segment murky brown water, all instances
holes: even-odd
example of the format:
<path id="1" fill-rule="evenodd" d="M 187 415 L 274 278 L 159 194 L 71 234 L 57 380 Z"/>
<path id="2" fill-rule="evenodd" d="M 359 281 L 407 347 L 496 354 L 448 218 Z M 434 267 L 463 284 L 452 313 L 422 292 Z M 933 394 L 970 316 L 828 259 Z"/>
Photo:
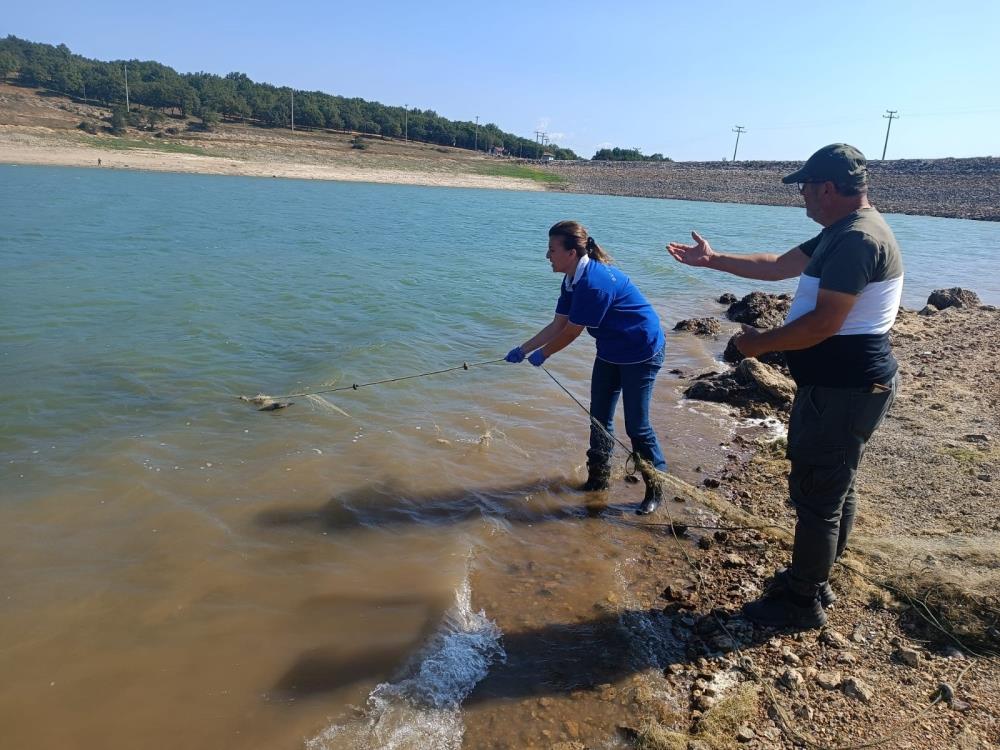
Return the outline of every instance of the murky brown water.
<path id="1" fill-rule="evenodd" d="M 542 747 L 557 737 L 579 738 L 613 748 L 613 728 L 630 710 L 613 692 L 655 664 L 627 637 L 629 612 L 642 610 L 626 588 L 631 553 L 650 540 L 632 512 L 643 488 L 617 481 L 607 507 L 586 507 L 586 497 L 570 489 L 582 477 L 587 419 L 553 386 L 540 383 L 511 404 L 499 390 L 510 370 L 481 373 L 475 406 L 442 415 L 421 413 L 419 389 L 363 395 L 392 412 L 382 424 L 355 423 L 349 448 L 331 458 L 329 444 L 299 440 L 279 426 L 345 419 L 321 410 L 297 409 L 272 417 L 248 411 L 234 415 L 231 439 L 202 443 L 196 412 L 184 424 L 152 436 L 138 435 L 61 465 L 59 479 L 2 508 L 0 591 L 0 744 L 5 748 L 296 748 L 311 740 L 311 747 L 458 747 L 464 732 L 464 747 Z M 728 421 L 712 406 L 678 406 L 675 378 L 662 374 L 653 418 L 675 473 L 693 477 L 693 466 L 719 463 Z M 584 396 L 590 363 L 585 352 L 565 357 L 553 371 Z M 670 366 L 703 364 L 707 357 L 693 340 L 677 339 Z M 440 643 L 442 634 L 476 633 L 472 643 Z M 463 670 L 471 655 L 481 659 L 485 675 Z M 379 683 L 409 689 L 380 699 Z M 646 572 L 669 582 L 671 569 Z M 456 609 L 463 591 L 472 598 Z"/>

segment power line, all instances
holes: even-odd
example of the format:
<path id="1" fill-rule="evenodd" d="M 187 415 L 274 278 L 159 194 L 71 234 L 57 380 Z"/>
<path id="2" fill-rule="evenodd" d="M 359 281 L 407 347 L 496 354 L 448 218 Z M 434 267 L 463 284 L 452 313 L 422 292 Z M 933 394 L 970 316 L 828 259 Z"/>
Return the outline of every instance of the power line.
<path id="1" fill-rule="evenodd" d="M 746 131 L 745 126 L 738 125 L 733 128 L 733 132 L 737 134 L 736 138 L 736 142 L 734 148 L 733 160 L 735 163 L 736 158 L 740 135 Z"/>
<path id="2" fill-rule="evenodd" d="M 887 114 L 883 115 L 883 118 L 888 119 L 886 135 L 882 157 L 883 162 L 885 159 L 891 126 L 892 119 L 898 119 L 899 117 L 896 110 L 886 110 Z"/>

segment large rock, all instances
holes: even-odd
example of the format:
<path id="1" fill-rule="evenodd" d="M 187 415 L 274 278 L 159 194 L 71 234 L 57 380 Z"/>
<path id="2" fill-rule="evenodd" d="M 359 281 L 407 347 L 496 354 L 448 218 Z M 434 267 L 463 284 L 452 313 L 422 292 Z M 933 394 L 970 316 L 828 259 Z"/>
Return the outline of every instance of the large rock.
<path id="1" fill-rule="evenodd" d="M 940 310 L 950 307 L 977 307 L 982 303 L 976 293 L 957 287 L 948 289 L 942 289 L 934 290 L 927 300 L 927 305 L 932 306 Z"/>
<path id="2" fill-rule="evenodd" d="M 716 336 L 721 333 L 722 327 L 720 321 L 714 318 L 699 318 L 682 320 L 676 324 L 673 330 L 678 331 L 686 331 L 701 336 Z"/>
<path id="3" fill-rule="evenodd" d="M 743 361 L 745 357 L 739 350 L 735 343 L 736 338 L 741 334 L 735 334 L 728 342 L 723 355 L 724 360 L 732 364 L 737 364 Z M 770 352 L 757 357 L 761 362 L 780 369 L 784 371 L 787 370 L 787 361 L 783 352 Z"/>
<path id="4" fill-rule="evenodd" d="M 754 291 L 729 307 L 726 314 L 729 319 L 737 322 L 744 323 L 760 328 L 773 328 L 783 323 L 791 304 L 791 298 L 787 294 L 775 295 Z"/>
<path id="5" fill-rule="evenodd" d="M 753 387 L 765 396 L 766 400 L 775 405 L 784 408 L 790 408 L 796 389 L 794 382 L 773 368 L 753 358 L 746 358 L 736 368 L 735 372 L 737 380 Z"/>
<path id="6" fill-rule="evenodd" d="M 686 398 L 732 404 L 755 416 L 763 416 L 776 411 L 789 411 L 795 392 L 794 382 L 775 369 L 753 358 L 744 359 L 735 369 L 719 375 L 715 373 L 699 377 L 685 392 Z M 763 405 L 770 409 L 759 409 Z"/>

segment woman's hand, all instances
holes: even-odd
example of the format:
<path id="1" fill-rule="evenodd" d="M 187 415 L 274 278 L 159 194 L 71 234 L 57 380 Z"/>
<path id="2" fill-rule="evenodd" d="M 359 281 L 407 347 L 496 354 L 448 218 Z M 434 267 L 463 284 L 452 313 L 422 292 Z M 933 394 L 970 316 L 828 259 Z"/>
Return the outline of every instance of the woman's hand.
<path id="1" fill-rule="evenodd" d="M 692 237 L 695 241 L 695 245 L 688 245 L 672 242 L 667 245 L 667 250 L 670 255 L 680 262 L 690 266 L 707 267 L 715 253 L 707 241 L 696 232 L 692 231 Z"/>
<path id="2" fill-rule="evenodd" d="M 545 362 L 547 358 L 540 348 L 534 352 L 528 357 L 528 361 L 535 367 L 539 367 Z"/>
<path id="3" fill-rule="evenodd" d="M 525 353 L 521 347 L 519 345 L 513 349 L 505 356 L 505 360 L 510 363 L 521 363 L 525 358 Z"/>

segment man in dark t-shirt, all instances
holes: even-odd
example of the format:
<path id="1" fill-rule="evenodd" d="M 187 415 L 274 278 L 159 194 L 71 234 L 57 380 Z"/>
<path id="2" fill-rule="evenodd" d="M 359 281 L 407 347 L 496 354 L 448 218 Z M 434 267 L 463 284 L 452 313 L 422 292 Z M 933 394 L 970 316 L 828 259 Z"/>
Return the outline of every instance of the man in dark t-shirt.
<path id="1" fill-rule="evenodd" d="M 825 609 L 836 599 L 827 579 L 834 563 L 845 550 L 856 510 L 855 478 L 866 444 L 888 410 L 897 389 L 897 365 L 891 351 L 888 335 L 898 309 L 903 283 L 903 261 L 892 231 L 867 199 L 868 176 L 865 156 L 848 144 L 831 144 L 813 154 L 801 169 L 783 178 L 784 184 L 797 183 L 809 217 L 824 227 L 820 234 L 783 254 L 734 255 L 716 252 L 697 232 L 691 232 L 696 244 L 669 243 L 667 250 L 680 263 L 711 268 L 751 279 L 778 280 L 799 276 L 798 288 L 784 325 L 764 332 L 747 325 L 735 344 L 747 358 L 773 351 L 784 351 L 797 390 L 790 417 L 787 455 L 791 462 L 788 488 L 797 516 L 791 566 L 778 572 L 761 598 L 744 606 L 744 614 L 756 623 L 778 627 L 816 628 L 826 623 Z"/>

